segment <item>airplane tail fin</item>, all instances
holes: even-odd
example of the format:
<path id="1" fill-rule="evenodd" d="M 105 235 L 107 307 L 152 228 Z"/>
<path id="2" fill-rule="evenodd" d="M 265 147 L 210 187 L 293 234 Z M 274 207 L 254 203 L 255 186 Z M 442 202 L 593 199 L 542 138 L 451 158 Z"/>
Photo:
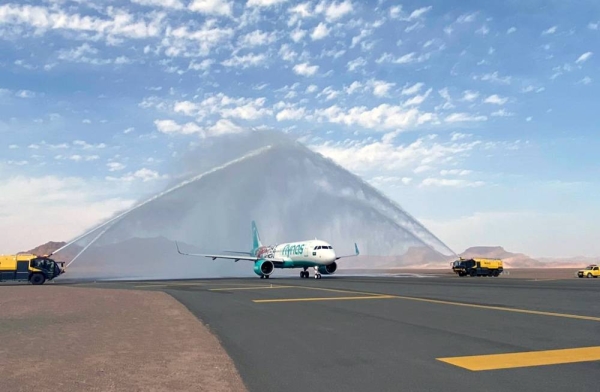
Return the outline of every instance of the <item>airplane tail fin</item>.
<path id="1" fill-rule="evenodd" d="M 256 221 L 252 221 L 252 225 L 253 245 L 253 253 L 255 253 L 262 245 L 260 238 L 260 237 L 257 226 L 255 222 Z"/>

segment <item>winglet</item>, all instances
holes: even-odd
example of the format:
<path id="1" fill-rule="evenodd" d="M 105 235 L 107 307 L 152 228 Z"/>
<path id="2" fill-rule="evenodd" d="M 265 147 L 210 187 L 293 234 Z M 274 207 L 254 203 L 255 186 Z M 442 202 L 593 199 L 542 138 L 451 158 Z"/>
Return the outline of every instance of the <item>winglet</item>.
<path id="1" fill-rule="evenodd" d="M 175 243 L 176 243 L 177 250 L 179 254 L 183 255 L 185 254 L 181 252 L 178 245 L 178 244 L 177 240 Z"/>
<path id="2" fill-rule="evenodd" d="M 358 256 L 360 254 L 359 249 L 357 245 L 357 243 L 353 244 L 355 245 L 355 254 Z"/>

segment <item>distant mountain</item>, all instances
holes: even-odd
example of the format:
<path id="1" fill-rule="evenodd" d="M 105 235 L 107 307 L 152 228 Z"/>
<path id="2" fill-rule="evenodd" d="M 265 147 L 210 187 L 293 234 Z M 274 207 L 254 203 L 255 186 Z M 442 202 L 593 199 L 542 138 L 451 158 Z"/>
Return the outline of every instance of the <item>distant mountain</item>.
<path id="1" fill-rule="evenodd" d="M 460 256 L 464 258 L 471 258 L 475 257 L 488 258 L 494 258 L 503 260 L 505 267 L 510 268 L 533 268 L 546 266 L 542 263 L 524 254 L 507 252 L 503 247 L 498 246 L 486 247 L 481 246 L 479 247 L 472 247 L 463 252 Z"/>

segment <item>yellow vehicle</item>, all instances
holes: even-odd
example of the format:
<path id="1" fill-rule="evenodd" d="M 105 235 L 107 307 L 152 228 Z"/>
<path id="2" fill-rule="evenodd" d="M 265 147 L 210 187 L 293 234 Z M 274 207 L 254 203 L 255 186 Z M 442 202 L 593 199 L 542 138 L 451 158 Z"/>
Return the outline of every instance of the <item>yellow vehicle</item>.
<path id="1" fill-rule="evenodd" d="M 597 265 L 590 265 L 583 269 L 578 271 L 576 275 L 580 278 L 586 277 L 589 278 L 598 278 L 600 275 L 600 267 Z"/>
<path id="2" fill-rule="evenodd" d="M 38 285 L 44 284 L 46 280 L 51 280 L 65 272 L 59 263 L 47 257 L 30 254 L 18 254 L 16 255 L 0 255 L 0 281 L 29 281 L 31 284 Z"/>
<path id="3" fill-rule="evenodd" d="M 487 276 L 498 277 L 503 271 L 503 260 L 495 259 L 474 258 L 468 259 L 460 258 L 452 263 L 452 269 L 457 275 L 462 277 L 465 276 Z"/>

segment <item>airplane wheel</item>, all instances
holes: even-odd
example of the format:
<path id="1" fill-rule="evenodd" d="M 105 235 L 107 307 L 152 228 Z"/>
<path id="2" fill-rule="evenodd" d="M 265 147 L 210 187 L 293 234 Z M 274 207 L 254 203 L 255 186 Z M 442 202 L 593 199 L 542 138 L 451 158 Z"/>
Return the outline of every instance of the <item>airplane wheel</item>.
<path id="1" fill-rule="evenodd" d="M 308 272 L 306 271 L 301 271 L 300 274 L 300 278 L 308 278 Z"/>
<path id="2" fill-rule="evenodd" d="M 315 274 L 315 279 L 321 279 L 321 275 L 322 274 L 319 273 Z"/>
<path id="3" fill-rule="evenodd" d="M 269 279 L 270 275 L 266 275 L 265 278 L 268 279 Z"/>
<path id="4" fill-rule="evenodd" d="M 263 279 L 266 277 L 263 275 L 261 275 L 260 278 Z"/>

